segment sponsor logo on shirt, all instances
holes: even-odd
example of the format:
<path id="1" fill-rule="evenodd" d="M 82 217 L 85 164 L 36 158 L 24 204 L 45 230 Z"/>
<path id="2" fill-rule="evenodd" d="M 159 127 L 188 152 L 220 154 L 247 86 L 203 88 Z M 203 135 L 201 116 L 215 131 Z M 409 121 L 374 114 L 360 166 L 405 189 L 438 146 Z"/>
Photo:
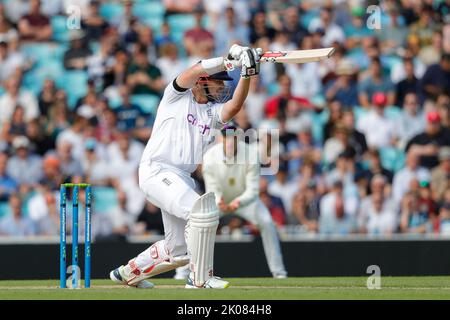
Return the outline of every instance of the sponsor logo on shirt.
<path id="1" fill-rule="evenodd" d="M 203 124 L 199 123 L 197 118 L 193 114 L 189 113 L 187 116 L 187 120 L 190 124 L 199 128 L 199 132 L 203 135 L 209 135 L 210 133 L 210 129 L 211 129 L 207 124 Z M 208 111 L 210 111 L 209 109 Z"/>

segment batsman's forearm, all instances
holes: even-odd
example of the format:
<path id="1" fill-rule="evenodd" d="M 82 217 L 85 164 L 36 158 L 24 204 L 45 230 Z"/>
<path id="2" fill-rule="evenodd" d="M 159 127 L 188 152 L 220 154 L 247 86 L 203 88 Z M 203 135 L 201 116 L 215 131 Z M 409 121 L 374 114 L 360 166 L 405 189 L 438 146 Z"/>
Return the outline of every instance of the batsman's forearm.
<path id="1" fill-rule="evenodd" d="M 232 99 L 226 103 L 223 108 L 221 117 L 223 122 L 228 122 L 239 112 L 243 105 L 248 94 L 249 89 L 250 79 L 240 78 L 238 85 L 236 88 Z"/>

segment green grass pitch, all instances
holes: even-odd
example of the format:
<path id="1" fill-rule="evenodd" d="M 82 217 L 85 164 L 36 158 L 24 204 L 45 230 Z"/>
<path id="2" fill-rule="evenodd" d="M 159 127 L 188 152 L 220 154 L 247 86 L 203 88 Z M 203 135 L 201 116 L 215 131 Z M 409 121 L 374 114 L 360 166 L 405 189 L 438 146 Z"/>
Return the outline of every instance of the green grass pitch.
<path id="1" fill-rule="evenodd" d="M 222 290 L 185 290 L 183 281 L 168 279 L 152 279 L 155 285 L 152 289 L 139 289 L 116 285 L 109 280 L 92 280 L 90 289 L 59 289 L 59 280 L 7 281 L 0 281 L 0 300 L 7 299 L 113 299 L 121 300 L 126 299 L 168 299 L 175 300 L 179 299 L 196 300 L 207 299 L 240 300 L 301 299 L 439 299 L 450 299 L 450 276 L 442 276 L 438 277 L 381 277 L 381 289 L 368 290 L 366 286 L 367 277 L 336 277 L 275 279 L 269 278 L 228 278 L 231 284 L 230 288 Z"/>

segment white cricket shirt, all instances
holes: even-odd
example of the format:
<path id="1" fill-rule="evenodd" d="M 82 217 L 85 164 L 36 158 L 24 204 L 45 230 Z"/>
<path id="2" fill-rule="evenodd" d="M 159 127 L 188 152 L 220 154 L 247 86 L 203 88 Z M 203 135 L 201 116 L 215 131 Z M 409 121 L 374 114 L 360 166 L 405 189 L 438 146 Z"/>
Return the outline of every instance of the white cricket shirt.
<path id="1" fill-rule="evenodd" d="M 140 165 L 149 165 L 155 162 L 164 166 L 175 167 L 185 172 L 192 173 L 202 161 L 203 154 L 206 150 L 209 143 L 213 141 L 215 130 L 219 130 L 223 124 L 220 115 L 224 104 L 216 104 L 212 103 L 200 104 L 195 101 L 192 91 L 189 89 L 183 92 L 176 91 L 172 81 L 166 88 L 162 99 L 159 105 L 154 125 L 151 136 L 145 148 Z"/>

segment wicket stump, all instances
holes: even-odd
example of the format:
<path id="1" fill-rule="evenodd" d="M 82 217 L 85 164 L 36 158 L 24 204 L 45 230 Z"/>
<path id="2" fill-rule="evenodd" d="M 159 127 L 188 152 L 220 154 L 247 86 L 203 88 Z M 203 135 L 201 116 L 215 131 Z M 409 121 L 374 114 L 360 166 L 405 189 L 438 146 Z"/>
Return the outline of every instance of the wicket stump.
<path id="1" fill-rule="evenodd" d="M 66 231 L 67 209 L 67 189 L 72 187 L 72 288 L 78 288 L 79 286 L 78 280 L 82 278 L 78 273 L 79 271 L 78 264 L 78 197 L 80 188 L 84 188 L 86 196 L 85 207 L 85 222 L 84 245 L 84 280 L 85 288 L 90 288 L 91 258 L 91 201 L 92 193 L 90 184 L 82 183 L 78 184 L 70 183 L 60 185 L 60 288 L 66 288 L 66 263 L 67 259 L 66 248 Z"/>

